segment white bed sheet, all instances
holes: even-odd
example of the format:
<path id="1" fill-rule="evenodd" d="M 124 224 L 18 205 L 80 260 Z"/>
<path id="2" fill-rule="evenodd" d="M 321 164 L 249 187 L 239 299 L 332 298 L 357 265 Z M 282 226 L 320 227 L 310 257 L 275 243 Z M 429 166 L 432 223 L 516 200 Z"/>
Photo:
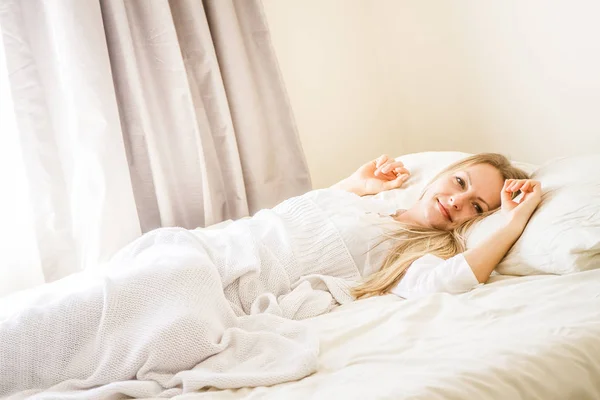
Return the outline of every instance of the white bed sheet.
<path id="1" fill-rule="evenodd" d="M 517 278 L 495 276 L 491 283 L 466 294 L 457 296 L 439 294 L 423 299 L 406 301 L 391 295 L 359 301 L 340 307 L 333 312 L 304 322 L 320 332 L 321 348 L 319 372 L 299 381 L 261 388 L 207 392 L 181 395 L 178 399 L 466 399 L 531 400 L 600 399 L 600 269 L 566 276 L 537 276 Z"/>

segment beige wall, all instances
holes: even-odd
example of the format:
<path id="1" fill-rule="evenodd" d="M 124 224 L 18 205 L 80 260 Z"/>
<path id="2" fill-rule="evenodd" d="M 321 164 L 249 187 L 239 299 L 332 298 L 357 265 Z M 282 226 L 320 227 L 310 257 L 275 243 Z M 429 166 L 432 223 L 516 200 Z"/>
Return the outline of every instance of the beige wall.
<path id="1" fill-rule="evenodd" d="M 347 175 L 363 163 L 392 147 L 391 151 L 399 151 L 398 136 L 392 137 L 394 122 L 384 107 L 385 103 L 382 99 L 383 82 L 374 44 L 376 39 L 371 20 L 367 16 L 371 9 L 369 1 L 351 0 L 263 0 L 273 41 L 295 116 L 315 188 L 327 186 Z"/>
<path id="2" fill-rule="evenodd" d="M 558 156 L 600 150 L 600 25 L 596 22 L 600 11 L 600 2 L 593 0 L 550 1 L 534 0 L 468 0 L 460 2 L 445 0 L 263 0 L 275 47 L 296 117 L 315 187 L 329 185 L 352 171 L 362 162 L 383 152 L 398 154 L 425 150 L 498 151 L 520 160 L 539 163 Z"/>

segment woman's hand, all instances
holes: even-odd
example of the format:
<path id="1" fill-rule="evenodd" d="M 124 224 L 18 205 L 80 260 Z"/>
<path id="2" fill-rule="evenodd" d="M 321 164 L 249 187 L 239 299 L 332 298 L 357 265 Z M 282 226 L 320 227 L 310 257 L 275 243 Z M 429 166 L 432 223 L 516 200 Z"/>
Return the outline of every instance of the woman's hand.
<path id="1" fill-rule="evenodd" d="M 506 180 L 501 194 L 502 211 L 506 213 L 509 217 L 509 221 L 524 229 L 531 216 L 541 201 L 542 190 L 540 181 L 526 179 L 511 179 Z M 519 190 L 522 194 L 519 202 L 516 202 L 512 197 Z"/>
<path id="2" fill-rule="evenodd" d="M 355 193 L 361 196 L 366 195 L 373 195 L 383 191 L 398 188 L 407 180 L 410 175 L 409 171 L 405 168 L 402 162 L 393 159 L 386 155 L 383 155 L 365 164 L 350 176 L 332 187 L 340 188 Z"/>

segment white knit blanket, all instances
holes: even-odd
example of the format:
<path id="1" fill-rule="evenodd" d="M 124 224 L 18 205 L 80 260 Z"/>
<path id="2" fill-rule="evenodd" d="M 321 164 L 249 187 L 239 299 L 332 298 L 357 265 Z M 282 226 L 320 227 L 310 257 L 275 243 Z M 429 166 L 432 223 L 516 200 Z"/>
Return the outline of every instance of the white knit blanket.
<path id="1" fill-rule="evenodd" d="M 210 388 L 233 388 L 268 385 L 299 379 L 315 371 L 319 347 L 318 338 L 297 320 L 328 312 L 333 305 L 351 300 L 347 292 L 348 284 L 358 279 L 358 273 L 340 237 L 316 204 L 303 196 L 286 201 L 274 209 L 261 211 L 252 219 L 237 221 L 222 229 L 189 231 L 181 228 L 162 228 L 146 234 L 125 248 L 109 266 L 77 275 L 34 291 L 13 313 L 0 319 L 0 396 L 81 399 L 133 397 L 171 397 L 182 393 Z"/>

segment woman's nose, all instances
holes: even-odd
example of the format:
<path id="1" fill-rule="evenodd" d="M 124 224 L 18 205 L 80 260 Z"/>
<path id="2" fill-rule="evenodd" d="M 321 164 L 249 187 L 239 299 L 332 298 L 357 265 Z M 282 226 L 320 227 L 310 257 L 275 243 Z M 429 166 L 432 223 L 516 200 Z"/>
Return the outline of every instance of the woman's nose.
<path id="1" fill-rule="evenodd" d="M 451 207 L 452 207 L 458 211 L 462 208 L 463 203 L 463 199 L 461 195 L 450 196 L 450 203 Z"/>

